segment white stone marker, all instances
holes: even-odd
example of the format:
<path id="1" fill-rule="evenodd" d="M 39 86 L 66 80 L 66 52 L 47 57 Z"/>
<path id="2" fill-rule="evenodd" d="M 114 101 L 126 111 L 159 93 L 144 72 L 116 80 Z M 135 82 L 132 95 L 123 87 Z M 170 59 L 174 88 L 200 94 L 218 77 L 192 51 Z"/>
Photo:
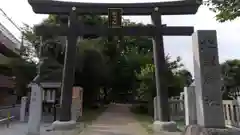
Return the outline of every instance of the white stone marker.
<path id="1" fill-rule="evenodd" d="M 180 102 L 180 110 L 183 111 L 184 111 L 184 102 Z M 184 100 L 184 92 L 181 92 L 180 95 L 179 99 L 182 100 Z"/>
<path id="2" fill-rule="evenodd" d="M 186 125 L 198 124 L 197 123 L 197 117 L 196 102 L 195 87 L 194 85 L 196 84 L 192 84 L 191 86 L 187 87 L 184 88 L 184 97 L 185 113 L 185 121 Z"/>
<path id="3" fill-rule="evenodd" d="M 240 106 L 240 96 L 237 96 L 236 100 L 237 100 L 238 105 Z"/>
<path id="4" fill-rule="evenodd" d="M 21 102 L 20 115 L 20 121 L 23 122 L 25 121 L 26 107 L 27 101 L 27 97 L 23 97 L 21 98 Z"/>
<path id="5" fill-rule="evenodd" d="M 193 34 L 193 48 L 194 64 L 195 86 L 197 109 L 197 120 L 199 125 L 208 128 L 225 128 L 223 109 L 222 100 L 220 89 L 221 88 L 220 69 L 218 54 L 218 50 L 216 32 L 215 30 L 199 30 Z"/>
<path id="6" fill-rule="evenodd" d="M 42 113 L 42 90 L 40 86 L 36 84 L 32 84 L 31 87 L 31 94 L 30 107 L 29 112 L 30 112 L 29 116 L 28 125 L 28 130 L 27 135 L 40 135 L 40 125 Z"/>
<path id="7" fill-rule="evenodd" d="M 47 100 L 45 101 L 50 102 L 51 102 L 51 90 L 49 88 L 47 91 Z"/>

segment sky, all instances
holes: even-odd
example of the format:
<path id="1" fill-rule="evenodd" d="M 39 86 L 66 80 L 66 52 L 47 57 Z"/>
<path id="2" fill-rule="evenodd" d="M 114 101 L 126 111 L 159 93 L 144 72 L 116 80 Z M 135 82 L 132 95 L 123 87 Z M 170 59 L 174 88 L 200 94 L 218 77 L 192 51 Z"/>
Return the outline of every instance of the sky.
<path id="1" fill-rule="evenodd" d="M 239 39 L 240 31 L 240 18 L 230 22 L 220 23 L 216 21 L 215 14 L 207 8 L 209 7 L 201 6 L 198 11 L 196 15 L 167 16 L 163 16 L 163 23 L 169 26 L 194 26 L 195 30 L 216 30 L 217 32 L 218 43 L 219 51 L 219 61 L 222 62 L 229 59 L 240 59 L 240 37 Z M 0 0 L 1 2 L 0 6 L 14 22 L 20 26 L 24 23 L 31 25 L 31 26 L 40 22 L 48 15 L 43 15 L 35 14 L 26 0 Z M 182 36 L 180 37 L 176 36 L 174 37 L 164 37 L 164 42 L 165 54 L 169 54 L 174 60 L 178 56 L 182 57 L 182 62 L 189 71 L 193 72 L 193 64 L 192 41 L 192 36 Z M 116 0 L 73 0 L 71 1 L 86 2 L 91 2 L 114 3 L 121 3 L 148 2 L 158 2 L 162 0 L 120 0 L 122 1 Z M 0 22 L 12 32 L 16 37 L 20 38 L 20 32 L 15 28 L 3 17 L 0 12 Z M 140 16 L 142 17 L 136 16 L 126 16 L 125 18 L 129 19 L 136 22 L 140 22 L 145 24 L 147 23 L 151 23 L 149 16 Z M 70 1 L 66 0 L 64 1 Z"/>

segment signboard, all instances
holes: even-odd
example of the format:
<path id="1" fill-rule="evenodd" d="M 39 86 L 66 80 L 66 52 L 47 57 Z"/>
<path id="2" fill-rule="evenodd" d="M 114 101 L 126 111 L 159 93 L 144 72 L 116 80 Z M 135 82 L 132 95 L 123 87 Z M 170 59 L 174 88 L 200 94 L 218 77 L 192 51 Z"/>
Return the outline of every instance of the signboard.
<path id="1" fill-rule="evenodd" d="M 109 8 L 108 11 L 108 22 L 109 28 L 120 28 L 122 24 L 122 9 L 120 8 Z"/>

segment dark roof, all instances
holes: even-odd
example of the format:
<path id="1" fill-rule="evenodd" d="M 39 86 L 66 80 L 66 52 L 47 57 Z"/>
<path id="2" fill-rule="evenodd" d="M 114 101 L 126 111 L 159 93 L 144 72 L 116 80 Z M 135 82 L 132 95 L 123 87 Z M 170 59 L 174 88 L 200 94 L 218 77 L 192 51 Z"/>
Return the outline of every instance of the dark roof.
<path id="1" fill-rule="evenodd" d="M 62 80 L 62 65 L 60 64 L 55 60 L 51 58 L 48 58 L 47 60 L 46 58 L 41 66 L 40 72 L 40 76 L 36 76 L 34 79 L 34 81 L 41 82 L 61 82 Z"/>
<path id="2" fill-rule="evenodd" d="M 62 71 L 58 70 L 59 71 L 54 71 L 48 74 L 47 76 L 43 75 L 42 79 L 40 79 L 40 82 L 61 82 L 62 80 Z"/>

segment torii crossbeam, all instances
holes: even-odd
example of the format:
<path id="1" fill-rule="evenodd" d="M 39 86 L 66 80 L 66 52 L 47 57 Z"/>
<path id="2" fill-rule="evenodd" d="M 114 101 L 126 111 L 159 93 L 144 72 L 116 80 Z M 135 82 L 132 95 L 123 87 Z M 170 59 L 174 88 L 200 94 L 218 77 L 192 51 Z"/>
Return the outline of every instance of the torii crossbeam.
<path id="1" fill-rule="evenodd" d="M 43 14 L 69 14 L 70 11 L 71 13 L 72 7 L 76 7 L 76 13 L 79 14 L 88 14 L 107 15 L 108 13 L 108 8 L 121 8 L 123 11 L 123 15 L 150 15 L 155 7 L 158 7 L 160 10 L 162 15 L 175 15 L 190 14 L 194 14 L 196 13 L 198 8 L 201 4 L 200 2 L 196 2 L 196 0 L 179 1 L 165 2 L 143 3 L 95 3 L 73 2 L 53 1 L 51 0 L 28 0 L 32 7 L 34 12 L 36 13 Z"/>
<path id="2" fill-rule="evenodd" d="M 170 36 L 189 36 L 193 33 L 194 29 L 193 27 L 181 26 L 176 27 L 172 26 L 168 27 L 167 28 L 165 24 L 162 28 L 161 26 L 161 31 L 158 30 L 156 26 L 131 26 L 119 28 L 110 28 L 109 29 L 107 25 L 97 25 L 93 26 L 89 25 L 84 25 L 78 24 L 80 25 L 76 25 L 75 30 L 74 28 L 75 32 L 78 36 L 90 35 L 105 36 L 117 36 L 121 35 L 128 36 L 154 36 L 156 29 L 161 35 Z M 35 28 L 35 30 L 38 36 L 47 35 L 65 36 L 67 35 L 68 27 L 67 25 L 55 26 L 48 26 L 40 25 Z"/>

